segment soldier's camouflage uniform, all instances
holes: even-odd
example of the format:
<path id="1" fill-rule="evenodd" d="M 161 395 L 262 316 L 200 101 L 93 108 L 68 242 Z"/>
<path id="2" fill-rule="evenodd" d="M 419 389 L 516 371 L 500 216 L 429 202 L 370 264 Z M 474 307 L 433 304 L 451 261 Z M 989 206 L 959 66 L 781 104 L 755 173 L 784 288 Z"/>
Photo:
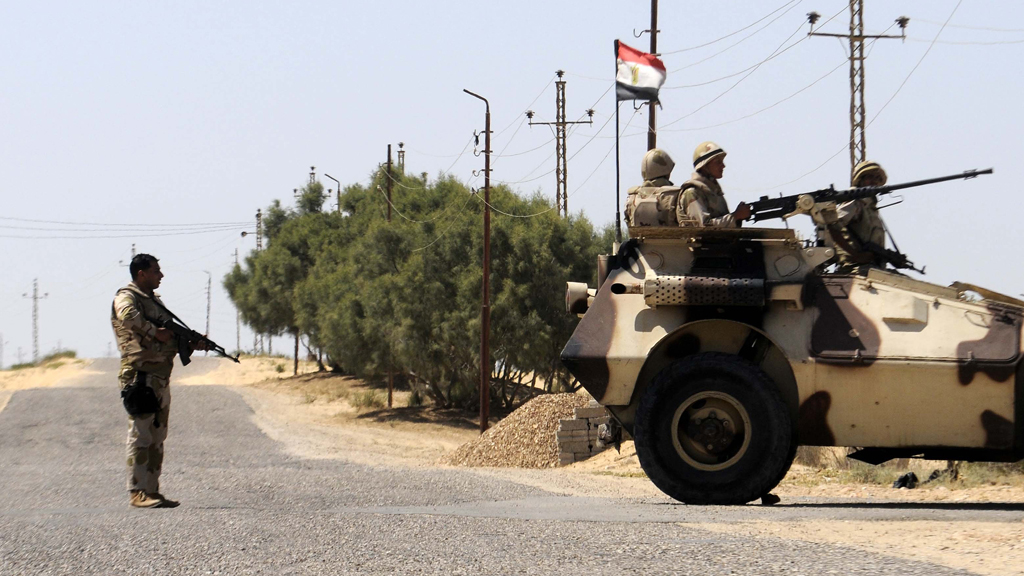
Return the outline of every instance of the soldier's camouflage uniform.
<path id="1" fill-rule="evenodd" d="M 148 318 L 163 321 L 171 318 L 156 294 L 148 295 L 133 282 L 118 291 L 114 299 L 111 320 L 122 358 L 119 374 L 119 388 L 123 389 L 134 381 L 139 372 L 146 373 L 146 382 L 155 392 L 162 408 L 154 415 L 130 416 L 127 444 L 128 490 L 143 490 L 148 494 L 159 493 L 159 480 L 163 458 L 163 445 L 167 436 L 170 401 L 169 379 L 178 345 L 173 337 L 168 343 L 159 342 L 155 337 L 157 327 Z"/>
<path id="2" fill-rule="evenodd" d="M 681 186 L 682 192 L 676 207 L 676 219 L 680 226 L 698 226 L 734 228 L 741 226 L 741 222 L 737 221 L 730 212 L 718 179 L 695 172 L 688 181 Z"/>
<path id="3" fill-rule="evenodd" d="M 668 177 L 663 176 L 644 181 L 641 186 L 629 188 L 625 211 L 627 224 L 631 226 L 676 226 L 674 214 L 680 188 L 674 186 Z"/>
<path id="4" fill-rule="evenodd" d="M 885 227 L 877 207 L 877 198 L 873 196 L 845 202 L 836 207 L 838 230 L 832 233 L 840 233 L 844 242 L 836 242 L 831 235 L 826 234 L 826 244 L 836 250 L 839 261 L 839 268 L 845 268 L 865 264 L 882 265 L 871 252 L 861 252 L 852 254 L 844 248 L 844 244 L 852 249 L 859 249 L 863 242 L 870 242 L 884 248 L 886 238 Z"/>

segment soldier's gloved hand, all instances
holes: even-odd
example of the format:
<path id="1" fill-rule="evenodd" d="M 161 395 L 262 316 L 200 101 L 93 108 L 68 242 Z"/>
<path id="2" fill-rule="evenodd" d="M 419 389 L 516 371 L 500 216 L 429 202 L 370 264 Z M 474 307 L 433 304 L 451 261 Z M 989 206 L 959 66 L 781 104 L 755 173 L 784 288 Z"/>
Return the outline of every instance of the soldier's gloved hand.
<path id="1" fill-rule="evenodd" d="M 732 214 L 735 220 L 740 221 L 744 221 L 750 218 L 751 214 L 751 210 L 749 205 L 744 202 L 740 202 L 736 209 Z"/>
<path id="2" fill-rule="evenodd" d="M 192 344 L 192 349 L 200 351 L 205 351 L 210 349 L 207 340 L 201 340 Z"/>
<path id="3" fill-rule="evenodd" d="M 169 342 L 172 338 L 173 334 L 171 330 L 164 328 L 157 328 L 155 335 L 156 340 L 165 343 Z"/>

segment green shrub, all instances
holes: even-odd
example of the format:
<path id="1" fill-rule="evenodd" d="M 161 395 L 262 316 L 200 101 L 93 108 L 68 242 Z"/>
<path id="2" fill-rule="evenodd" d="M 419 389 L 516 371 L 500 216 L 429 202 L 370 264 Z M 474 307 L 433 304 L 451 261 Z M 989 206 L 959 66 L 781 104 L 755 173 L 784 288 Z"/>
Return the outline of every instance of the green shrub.
<path id="1" fill-rule="evenodd" d="M 76 351 L 72 350 L 60 350 L 43 357 L 38 363 L 40 365 L 46 364 L 54 360 L 61 359 L 73 359 L 77 357 Z"/>

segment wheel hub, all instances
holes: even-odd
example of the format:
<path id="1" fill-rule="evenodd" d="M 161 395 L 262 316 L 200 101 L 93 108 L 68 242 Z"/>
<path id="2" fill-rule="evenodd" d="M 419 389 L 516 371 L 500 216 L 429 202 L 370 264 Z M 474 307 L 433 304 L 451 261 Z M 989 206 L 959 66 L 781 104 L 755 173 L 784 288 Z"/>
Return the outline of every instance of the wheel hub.
<path id="1" fill-rule="evenodd" d="M 672 426 L 673 445 L 682 459 L 696 468 L 710 471 L 723 469 L 732 465 L 744 455 L 749 444 L 751 436 L 750 418 L 743 404 L 729 394 L 711 390 L 695 394 L 680 404 L 674 414 Z"/>
<path id="2" fill-rule="evenodd" d="M 720 417 L 714 410 L 705 418 L 696 417 L 691 420 L 686 433 L 699 445 L 703 446 L 710 453 L 717 454 L 728 448 L 735 438 L 735 433 L 729 420 Z"/>

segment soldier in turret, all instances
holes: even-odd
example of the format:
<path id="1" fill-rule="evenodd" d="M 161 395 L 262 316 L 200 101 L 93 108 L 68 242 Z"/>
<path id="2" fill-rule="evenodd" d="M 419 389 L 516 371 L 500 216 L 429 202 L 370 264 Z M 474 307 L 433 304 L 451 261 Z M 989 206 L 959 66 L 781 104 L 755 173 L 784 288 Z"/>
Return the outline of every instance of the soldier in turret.
<path id="1" fill-rule="evenodd" d="M 724 175 L 726 151 L 713 142 L 708 141 L 700 144 L 695 150 L 693 156 L 694 172 L 689 180 L 683 184 L 676 208 L 676 219 L 680 226 L 739 227 L 750 217 L 750 209 L 746 203 L 741 202 L 735 211 L 730 212 L 721 187 L 718 181 Z"/>
<path id="2" fill-rule="evenodd" d="M 632 226 L 676 226 L 675 209 L 680 188 L 674 186 L 669 178 L 674 167 L 674 162 L 666 151 L 656 148 L 650 150 L 644 155 L 641 165 L 641 174 L 644 181 L 641 186 L 633 187 L 628 190 L 628 198 L 626 204 L 626 215 L 627 223 Z"/>
<path id="3" fill-rule="evenodd" d="M 886 243 L 886 229 L 877 207 L 877 197 L 870 197 L 841 203 L 836 209 L 837 221 L 830 226 L 826 238 L 826 244 L 835 248 L 838 254 L 840 270 L 850 269 L 863 265 L 884 267 L 884 260 L 869 248 L 873 247 L 884 248 Z M 865 161 L 858 164 L 854 169 L 851 183 L 853 187 L 885 186 L 888 176 L 878 162 Z"/>

